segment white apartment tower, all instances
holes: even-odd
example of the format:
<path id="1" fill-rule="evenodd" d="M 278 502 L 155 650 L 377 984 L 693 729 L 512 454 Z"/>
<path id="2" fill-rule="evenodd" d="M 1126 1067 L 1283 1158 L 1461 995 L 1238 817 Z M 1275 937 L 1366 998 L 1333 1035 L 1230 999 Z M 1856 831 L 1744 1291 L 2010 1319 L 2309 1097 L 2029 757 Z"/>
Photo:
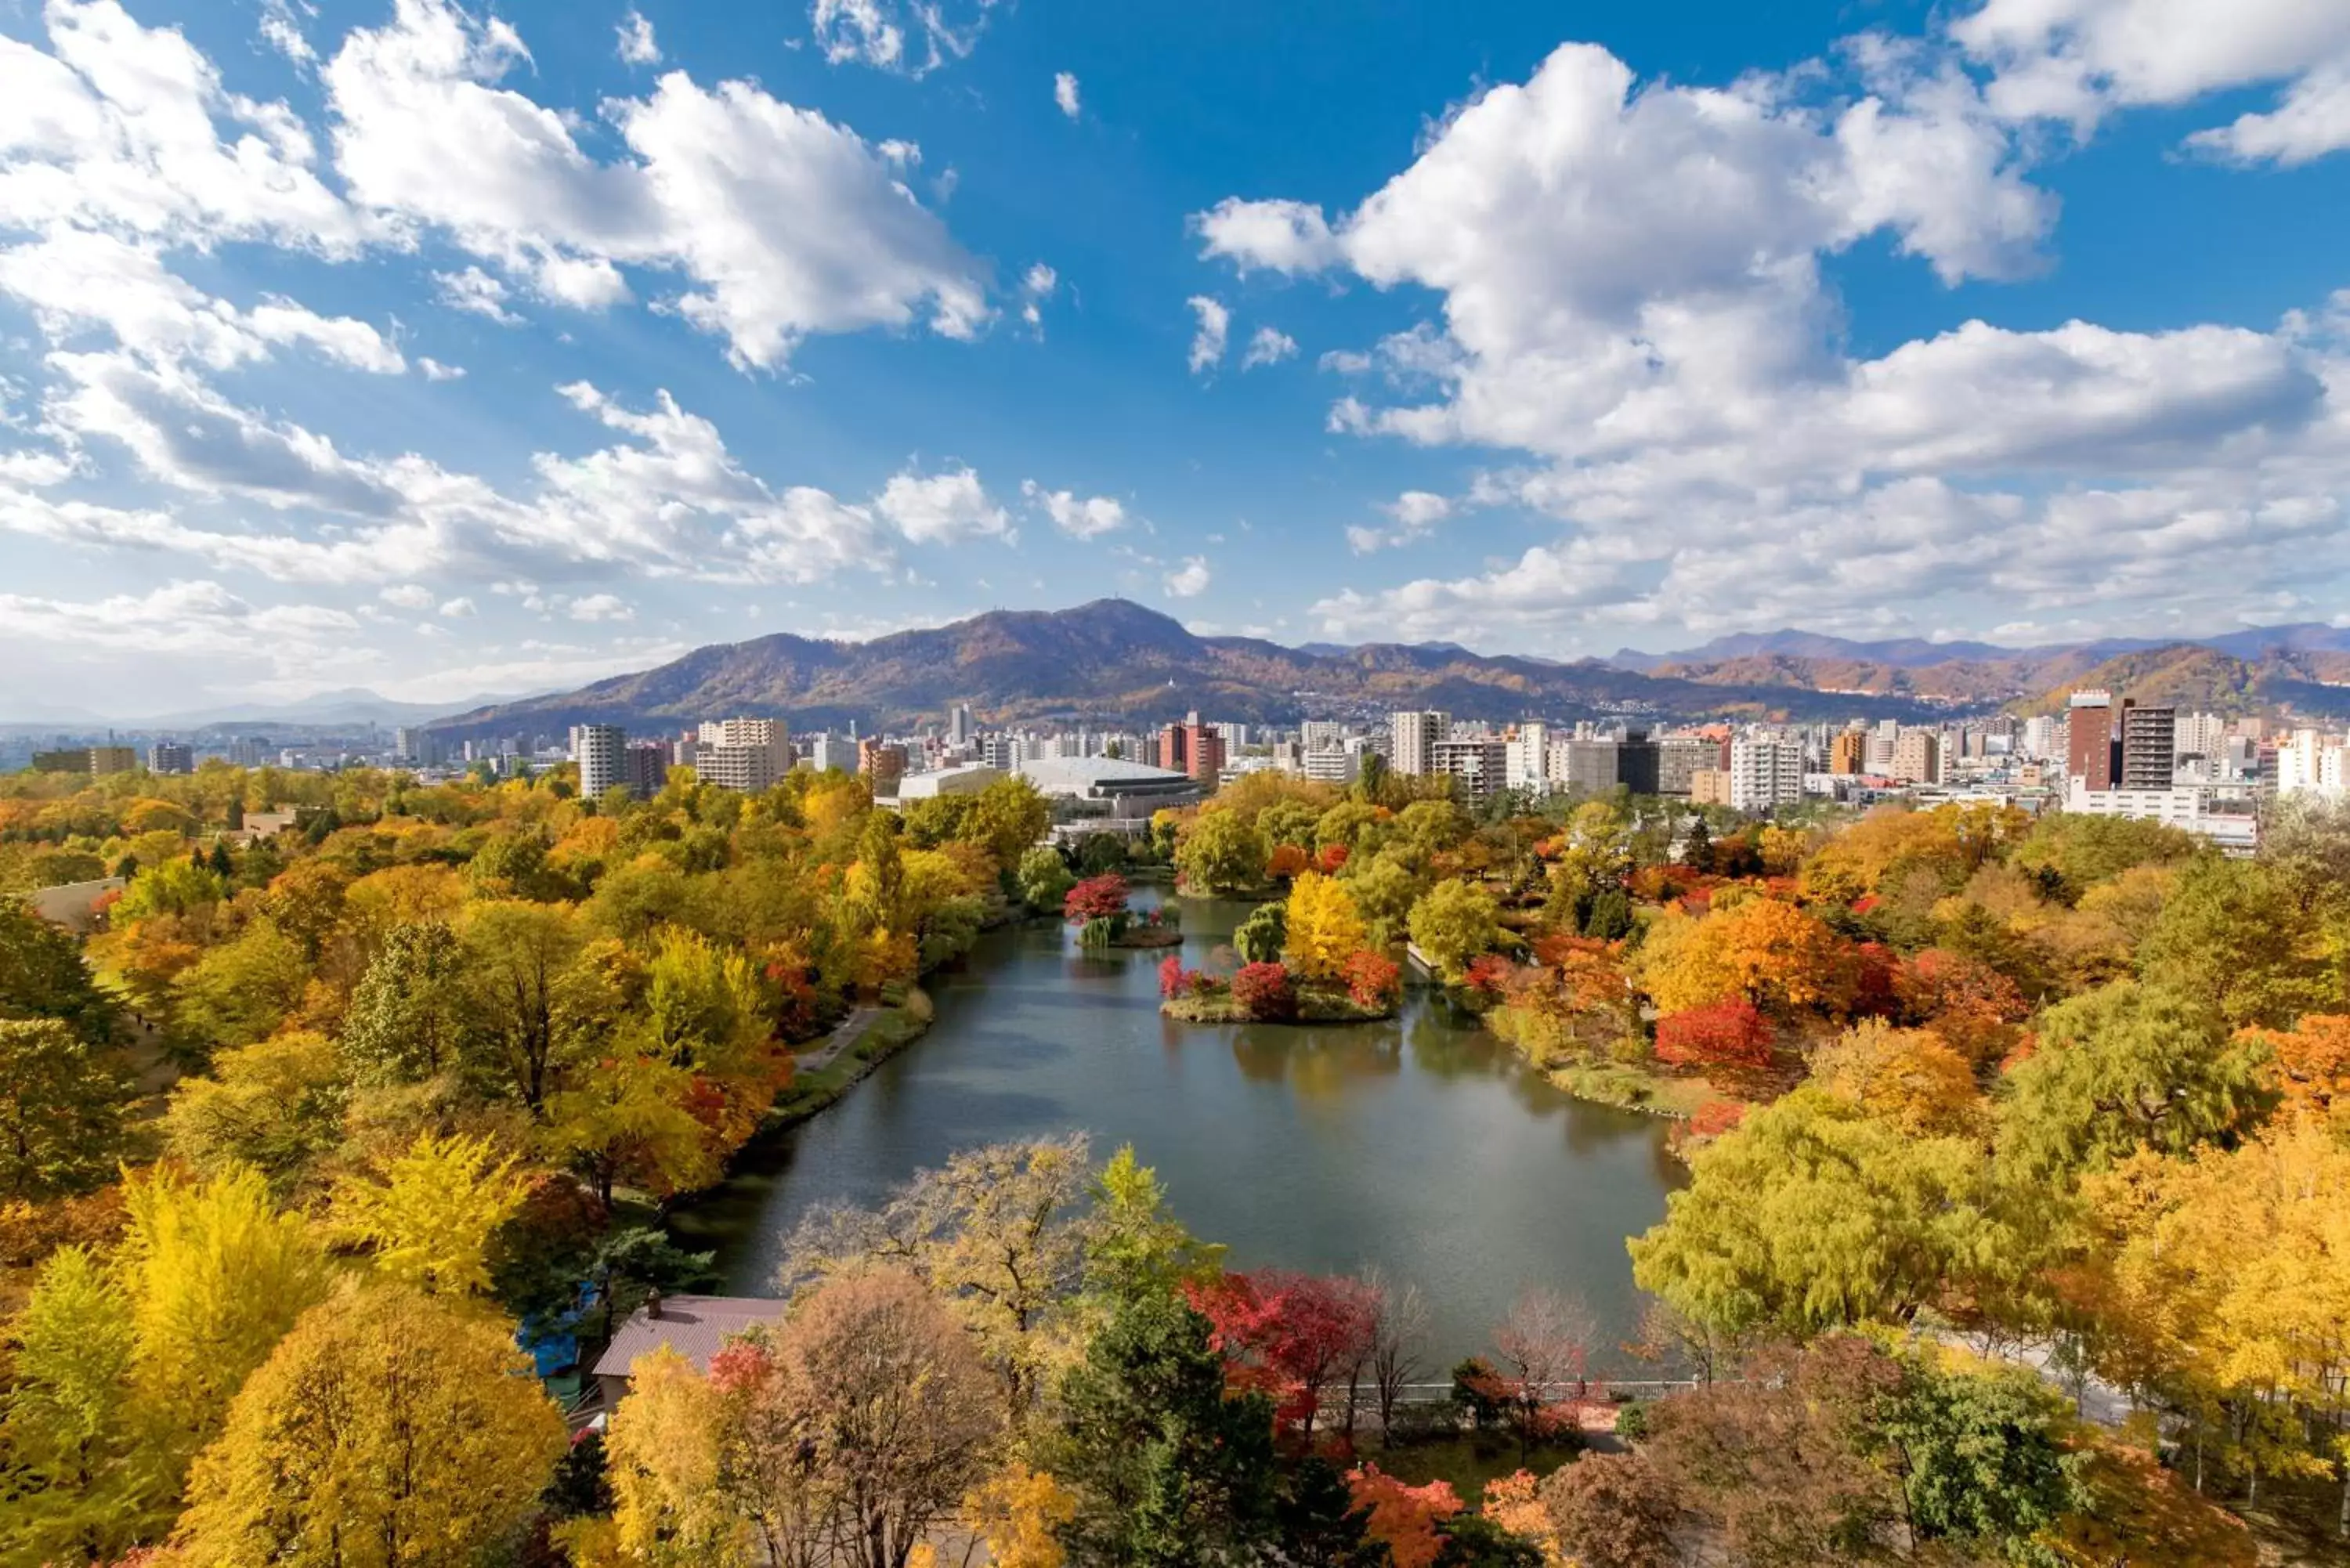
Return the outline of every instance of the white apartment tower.
<path id="1" fill-rule="evenodd" d="M 1729 804 L 1735 809 L 1760 814 L 1801 802 L 1805 767 L 1803 744 L 1792 740 L 1733 739 L 1730 757 Z"/>
<path id="2" fill-rule="evenodd" d="M 1547 789 L 1549 783 L 1549 733 L 1546 724 L 1537 722 L 1521 723 L 1509 743 L 1505 765 L 1505 783 L 1510 789 L 1529 789 L 1538 792 Z"/>
<path id="3" fill-rule="evenodd" d="M 1398 711 L 1391 715 L 1391 743 L 1389 760 L 1391 769 L 1395 774 L 1422 777 L 1434 771 L 1434 746 L 1450 736 L 1451 716 L 1442 711 Z"/>
<path id="4" fill-rule="evenodd" d="M 582 799 L 598 800 L 608 791 L 625 784 L 625 732 L 619 725 L 592 724 L 575 725 L 570 729 L 571 754 L 579 770 L 579 789 Z"/>
<path id="5" fill-rule="evenodd" d="M 788 735 L 785 722 L 770 719 L 737 718 L 705 722 L 700 726 L 698 771 L 701 781 L 747 793 L 764 791 L 785 777 L 792 768 Z"/>

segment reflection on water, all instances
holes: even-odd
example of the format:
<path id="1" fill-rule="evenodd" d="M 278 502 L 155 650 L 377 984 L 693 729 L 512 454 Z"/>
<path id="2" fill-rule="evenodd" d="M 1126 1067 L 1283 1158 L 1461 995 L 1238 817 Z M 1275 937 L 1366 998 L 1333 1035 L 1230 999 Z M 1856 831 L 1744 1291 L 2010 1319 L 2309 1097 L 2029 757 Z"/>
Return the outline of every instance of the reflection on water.
<path id="1" fill-rule="evenodd" d="M 1575 1102 L 1522 1066 L 1508 1049 L 1440 1001 L 1416 993 L 1397 1022 L 1348 1027 L 1179 1025 L 1157 1014 L 1156 952 L 1079 955 L 1071 932 L 1042 925 L 989 934 L 966 966 L 934 978 L 935 1027 L 816 1120 L 745 1152 L 734 1179 L 678 1220 L 690 1241 L 719 1249 L 730 1290 L 768 1290 L 785 1231 L 817 1201 L 877 1202 L 911 1172 L 971 1144 L 1086 1129 L 1101 1153 L 1129 1141 L 1164 1179 L 1179 1214 L 1200 1235 L 1229 1244 L 1233 1264 L 1347 1272 L 1372 1263 L 1429 1293 L 1439 1366 L 1486 1345 L 1487 1330 L 1523 1284 L 1556 1285 L 1583 1294 L 1603 1324 L 1601 1359 L 1632 1330 L 1639 1313 L 1623 1242 L 1661 1217 L 1665 1194 L 1678 1180 L 1659 1121 Z M 1246 911 L 1246 904 L 1184 899 L 1186 963 L 1204 964 Z"/>

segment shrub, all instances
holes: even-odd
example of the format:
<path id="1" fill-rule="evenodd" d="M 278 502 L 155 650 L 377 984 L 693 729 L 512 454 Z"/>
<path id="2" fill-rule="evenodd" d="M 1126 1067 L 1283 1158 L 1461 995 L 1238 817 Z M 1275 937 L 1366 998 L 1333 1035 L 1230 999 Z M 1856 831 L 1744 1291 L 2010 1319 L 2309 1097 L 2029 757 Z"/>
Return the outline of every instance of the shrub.
<path id="1" fill-rule="evenodd" d="M 1278 962 L 1253 962 L 1241 969 L 1232 979 L 1231 992 L 1251 1018 L 1269 1021 L 1293 1018 L 1296 1011 L 1296 996 L 1287 970 Z"/>

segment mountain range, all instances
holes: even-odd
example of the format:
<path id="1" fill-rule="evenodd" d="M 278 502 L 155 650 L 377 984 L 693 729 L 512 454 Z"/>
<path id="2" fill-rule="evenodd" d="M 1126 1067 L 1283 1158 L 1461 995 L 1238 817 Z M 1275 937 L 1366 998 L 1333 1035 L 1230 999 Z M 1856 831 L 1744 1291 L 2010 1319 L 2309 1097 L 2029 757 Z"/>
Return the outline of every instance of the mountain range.
<path id="1" fill-rule="evenodd" d="M 1155 724 L 1195 710 L 1217 720 L 1266 723 L 1430 706 L 1487 720 L 1621 712 L 1672 716 L 1918 716 L 1935 705 L 1911 694 L 1834 699 L 1788 685 L 1744 692 L 1732 684 L 1630 670 L 1597 659 L 1568 663 L 1530 658 L 1481 656 L 1451 644 L 1285 647 L 1253 638 L 1197 636 L 1171 618 L 1126 600 L 1107 598 L 1062 611 L 994 611 L 936 628 L 905 631 L 861 643 L 780 635 L 700 649 L 657 669 L 608 679 L 570 692 L 484 707 L 441 721 L 434 728 L 457 733 L 555 732 L 576 722 L 618 722 L 637 729 L 671 728 L 728 713 L 782 713 L 800 727 L 899 727 L 941 719 L 953 704 L 965 701 L 988 724 L 1035 722 Z"/>
<path id="2" fill-rule="evenodd" d="M 668 729 L 729 713 L 781 713 L 801 727 L 909 728 L 968 701 L 982 722 L 1159 723 L 1194 710 L 1218 720 L 1277 723 L 1428 706 L 1485 720 L 1629 713 L 1679 719 L 1904 717 L 2058 704 L 2074 686 L 2104 684 L 2141 700 L 2237 711 L 2279 704 L 2317 712 L 2350 711 L 2350 631 L 2315 624 L 2241 632 L 2204 640 L 2123 639 L 2025 649 L 1912 639 L 1867 643 L 1794 631 L 1726 638 L 1683 652 L 1571 661 L 1475 654 L 1451 643 L 1284 646 L 1254 638 L 1198 636 L 1168 616 L 1122 599 L 1103 599 L 1062 611 L 994 611 L 954 623 L 855 643 L 778 634 L 700 649 L 667 664 L 565 692 L 483 705 L 434 722 L 448 733 L 557 732 L 575 722 L 617 722 L 638 730 Z"/>

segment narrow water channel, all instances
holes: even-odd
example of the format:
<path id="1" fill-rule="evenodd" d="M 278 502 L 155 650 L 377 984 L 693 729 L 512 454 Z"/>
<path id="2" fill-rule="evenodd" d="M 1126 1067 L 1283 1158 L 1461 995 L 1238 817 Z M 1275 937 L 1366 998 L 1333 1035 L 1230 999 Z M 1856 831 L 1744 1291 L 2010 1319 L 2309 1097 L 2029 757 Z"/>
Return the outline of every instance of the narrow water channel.
<path id="1" fill-rule="evenodd" d="M 933 1029 L 810 1122 L 744 1150 L 728 1184 L 678 1218 L 682 1240 L 717 1251 L 728 1291 L 769 1293 L 783 1237 L 812 1204 L 878 1202 L 910 1174 L 966 1146 L 1084 1129 L 1101 1157 L 1129 1141 L 1167 1186 L 1174 1210 L 1195 1234 L 1229 1245 L 1231 1265 L 1347 1272 L 1369 1264 L 1419 1285 L 1430 1303 L 1430 1359 L 1437 1366 L 1487 1346 L 1489 1328 L 1528 1283 L 1577 1293 L 1598 1321 L 1594 1366 L 1614 1368 L 1640 1314 L 1624 1242 L 1659 1220 L 1680 1170 L 1665 1152 L 1663 1122 L 1574 1101 L 1523 1067 L 1509 1049 L 1441 1002 L 1417 992 L 1395 1022 L 1338 1028 L 1182 1025 L 1159 1016 L 1155 952 L 1083 956 L 1067 930 L 1039 925 L 989 933 L 963 967 L 926 982 L 938 1008 Z M 1204 964 L 1250 905 L 1183 898 L 1186 962 Z"/>

